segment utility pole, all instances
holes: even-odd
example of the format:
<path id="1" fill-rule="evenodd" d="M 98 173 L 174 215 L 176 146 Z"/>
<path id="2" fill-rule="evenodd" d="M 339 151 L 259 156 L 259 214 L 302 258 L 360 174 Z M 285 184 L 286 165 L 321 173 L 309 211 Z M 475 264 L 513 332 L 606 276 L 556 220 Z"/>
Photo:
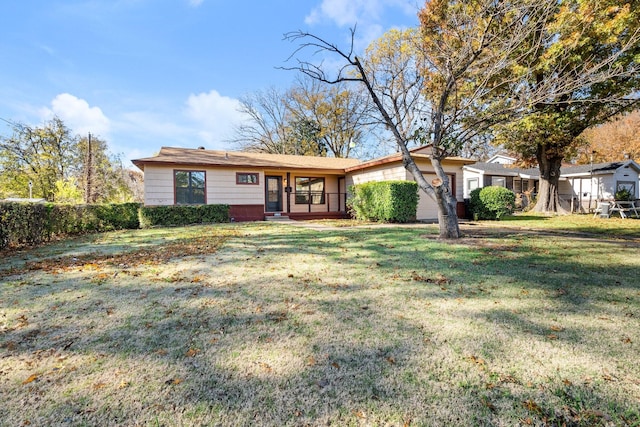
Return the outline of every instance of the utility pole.
<path id="1" fill-rule="evenodd" d="M 91 192 L 92 188 L 92 162 L 93 164 L 92 155 L 92 148 L 91 133 L 88 133 L 87 159 L 86 162 L 86 184 L 85 199 L 85 203 L 88 204 L 92 202 L 92 196 Z"/>

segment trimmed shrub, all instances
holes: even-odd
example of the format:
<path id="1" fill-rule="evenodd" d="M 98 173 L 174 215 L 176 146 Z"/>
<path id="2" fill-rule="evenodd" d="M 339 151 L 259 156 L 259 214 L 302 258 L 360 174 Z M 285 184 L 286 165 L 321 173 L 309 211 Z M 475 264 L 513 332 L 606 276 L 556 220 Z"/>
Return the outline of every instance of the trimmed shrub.
<path id="1" fill-rule="evenodd" d="M 125 229 L 136 229 L 140 228 L 139 215 L 138 211 L 141 207 L 141 203 L 124 203 L 120 204 L 96 205 L 96 217 L 100 222 L 102 231 Z"/>
<path id="2" fill-rule="evenodd" d="M 512 214 L 515 208 L 515 193 L 503 187 L 493 186 L 478 188 L 470 192 L 470 209 L 474 219 L 481 219 L 498 220 L 503 216 Z"/>
<path id="3" fill-rule="evenodd" d="M 416 220 L 417 205 L 418 203 L 418 187 L 416 182 L 410 181 L 382 181 L 380 182 L 372 182 L 356 185 L 350 188 L 351 197 L 348 201 L 348 207 L 354 217 L 360 220 L 369 220 L 387 222 L 395 222 L 404 223 Z"/>
<path id="4" fill-rule="evenodd" d="M 12 245 L 32 245 L 41 243 L 49 239 L 49 222 L 51 205 L 14 202 L 4 202 L 0 204 L 0 248 L 4 248 Z"/>
<path id="5" fill-rule="evenodd" d="M 146 228 L 156 226 L 177 226 L 206 223 L 218 223 L 229 222 L 229 205 L 223 204 L 217 204 L 215 205 L 177 206 L 167 206 L 141 207 L 139 211 L 139 223 L 142 228 Z"/>

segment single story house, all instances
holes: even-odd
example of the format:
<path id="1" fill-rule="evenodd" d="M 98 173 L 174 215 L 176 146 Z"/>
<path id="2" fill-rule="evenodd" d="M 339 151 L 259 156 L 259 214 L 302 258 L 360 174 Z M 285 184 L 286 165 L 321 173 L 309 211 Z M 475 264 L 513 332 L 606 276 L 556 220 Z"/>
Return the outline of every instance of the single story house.
<path id="1" fill-rule="evenodd" d="M 561 202 L 565 208 L 574 212 L 588 212 L 595 208 L 598 201 L 613 200 L 617 191 L 623 188 L 628 189 L 634 199 L 640 198 L 639 189 L 640 165 L 632 160 L 602 163 L 589 165 L 562 165 L 559 186 L 559 194 Z M 464 197 L 468 198 L 471 191 L 475 188 L 494 185 L 508 188 L 525 198 L 527 194 L 537 194 L 539 182 L 539 172 L 537 168 L 526 169 L 514 167 L 507 163 L 479 162 L 474 164 L 463 166 L 464 180 Z"/>
<path id="2" fill-rule="evenodd" d="M 268 216 L 287 216 L 293 219 L 332 218 L 344 217 L 347 213 L 346 201 L 348 186 L 365 182 L 387 180 L 413 180 L 411 176 L 404 168 L 401 155 L 396 154 L 365 162 L 355 159 L 272 154 L 163 147 L 157 156 L 133 160 L 134 164 L 144 172 L 145 205 L 150 206 L 190 204 L 230 204 L 230 217 L 237 221 L 261 220 Z M 451 180 L 453 190 L 459 202 L 458 211 L 460 216 L 464 214 L 462 187 L 462 166 L 474 161 L 460 158 L 448 158 L 443 161 L 443 165 Z M 437 219 L 436 202 L 421 192 L 417 215 L 417 220 Z M 430 161 L 427 146 L 412 150 L 414 159 L 428 180 L 435 177 Z"/>

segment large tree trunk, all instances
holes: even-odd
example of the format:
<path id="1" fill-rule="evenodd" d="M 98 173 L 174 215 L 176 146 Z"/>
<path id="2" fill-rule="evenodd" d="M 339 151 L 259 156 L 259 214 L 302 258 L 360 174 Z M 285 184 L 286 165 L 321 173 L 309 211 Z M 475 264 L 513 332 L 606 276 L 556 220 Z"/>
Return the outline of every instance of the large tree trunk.
<path id="1" fill-rule="evenodd" d="M 431 183 L 428 183 L 417 166 L 407 150 L 403 150 L 403 162 L 405 167 L 412 175 L 423 192 L 436 201 L 438 209 L 439 237 L 443 239 L 455 239 L 460 238 L 460 232 L 457 214 L 457 200 L 451 192 L 451 188 L 449 180 L 441 164 L 440 160 L 432 157 L 431 162 L 438 178 L 434 179 Z"/>
<path id="2" fill-rule="evenodd" d="M 539 188 L 536 205 L 532 210 L 535 212 L 561 214 L 567 214 L 567 211 L 560 205 L 559 192 L 560 171 L 563 157 L 554 152 L 550 153 L 544 146 L 539 146 L 537 152 L 537 157 L 539 166 L 540 174 Z"/>
<path id="3" fill-rule="evenodd" d="M 444 188 L 444 184 L 435 188 L 438 207 L 438 212 L 439 234 L 440 238 L 451 239 L 456 239 L 460 237 L 459 222 L 458 222 L 456 206 L 457 202 L 451 202 L 450 200 L 448 188 Z"/>

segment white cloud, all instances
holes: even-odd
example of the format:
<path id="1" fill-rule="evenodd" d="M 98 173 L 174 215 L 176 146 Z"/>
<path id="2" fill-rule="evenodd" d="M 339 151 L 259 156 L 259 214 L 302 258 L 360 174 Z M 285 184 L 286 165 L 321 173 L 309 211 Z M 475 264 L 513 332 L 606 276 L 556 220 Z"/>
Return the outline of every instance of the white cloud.
<path id="1" fill-rule="evenodd" d="M 305 18 L 305 22 L 310 25 L 318 23 L 324 20 L 329 20 L 340 27 L 364 24 L 377 23 L 384 18 L 385 11 L 390 8 L 400 9 L 405 14 L 416 14 L 416 4 L 414 0 L 322 0 L 321 5 L 313 9 L 309 15 Z"/>
<path id="2" fill-rule="evenodd" d="M 63 93 L 56 96 L 51 102 L 51 108 L 46 107 L 41 110 L 41 114 L 45 119 L 49 119 L 55 115 L 59 117 L 73 132 L 81 135 L 85 135 L 90 132 L 99 136 L 106 137 L 110 129 L 110 121 L 99 107 L 91 107 L 88 102 L 73 95 L 67 93 Z"/>
<path id="3" fill-rule="evenodd" d="M 202 4 L 204 0 L 189 0 L 189 5 L 193 7 L 198 7 Z"/>
<path id="4" fill-rule="evenodd" d="M 415 16 L 417 12 L 416 0 L 322 0 L 321 4 L 313 9 L 305 19 L 305 23 L 309 25 L 319 24 L 328 22 L 342 28 L 348 27 L 357 29 L 355 44 L 357 49 L 362 49 L 374 40 L 381 36 L 391 22 L 384 22 L 389 20 L 389 16 L 395 11 L 408 16 Z"/>
<path id="5" fill-rule="evenodd" d="M 238 111 L 241 103 L 236 99 L 231 98 L 220 95 L 217 91 L 211 90 L 210 92 L 190 95 L 186 102 L 186 108 L 185 115 L 197 125 L 197 134 L 205 143 L 213 148 L 222 148 L 226 140 L 232 136 L 234 126 L 246 119 L 244 115 Z"/>

